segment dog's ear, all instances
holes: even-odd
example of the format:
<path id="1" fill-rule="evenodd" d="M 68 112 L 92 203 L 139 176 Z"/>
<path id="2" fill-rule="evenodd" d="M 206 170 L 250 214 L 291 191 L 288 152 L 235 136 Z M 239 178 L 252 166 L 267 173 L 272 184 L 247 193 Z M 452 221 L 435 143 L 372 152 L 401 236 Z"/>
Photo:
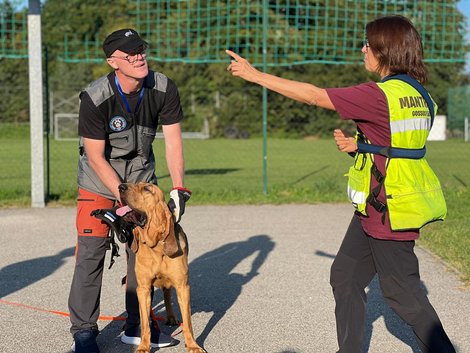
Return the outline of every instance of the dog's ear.
<path id="1" fill-rule="evenodd" d="M 164 201 L 160 201 L 158 209 L 159 209 L 159 215 L 160 221 L 163 226 L 163 233 L 161 239 L 163 243 L 163 251 L 165 255 L 169 257 L 173 257 L 178 251 L 178 246 L 175 235 L 174 223 L 174 219 L 172 214 L 167 205 Z"/>
<path id="2" fill-rule="evenodd" d="M 138 229 L 136 228 L 134 228 L 133 233 L 133 237 L 132 241 L 130 245 L 130 249 L 135 253 L 137 253 L 138 249 L 139 249 L 140 233 Z"/>
<path id="3" fill-rule="evenodd" d="M 173 218 L 173 216 L 167 206 L 165 204 L 166 208 L 166 213 L 168 228 L 168 232 L 166 236 L 163 240 L 164 247 L 163 250 L 166 256 L 171 257 L 178 253 L 179 249 L 175 234 L 175 226 Z"/>
<path id="4" fill-rule="evenodd" d="M 155 247 L 159 241 L 163 241 L 167 236 L 169 232 L 169 223 L 168 214 L 171 215 L 167 205 L 162 201 L 158 201 L 155 205 L 154 211 L 147 212 L 147 225 L 143 228 L 141 240 L 148 246 L 151 248 Z"/>

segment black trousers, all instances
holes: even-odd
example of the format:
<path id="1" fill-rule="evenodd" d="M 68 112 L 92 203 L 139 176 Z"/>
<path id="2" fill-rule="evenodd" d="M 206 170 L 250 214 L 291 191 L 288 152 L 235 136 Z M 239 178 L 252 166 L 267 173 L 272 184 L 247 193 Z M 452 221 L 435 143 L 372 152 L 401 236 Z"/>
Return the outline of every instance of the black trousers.
<path id="1" fill-rule="evenodd" d="M 339 353 L 361 353 L 365 326 L 365 312 L 366 296 L 365 289 L 373 278 L 377 274 L 384 298 L 388 304 L 412 329 L 422 352 L 427 353 L 456 353 L 454 348 L 443 328 L 439 318 L 429 301 L 421 284 L 418 261 L 414 251 L 415 241 L 399 241 L 375 239 L 364 233 L 359 218 L 354 215 L 339 251 L 332 265 L 330 280 L 336 304 L 335 312 Z"/>
<path id="2" fill-rule="evenodd" d="M 105 265 L 106 245 L 106 237 L 78 236 L 75 270 L 74 271 L 68 303 L 70 312 L 71 330 L 72 335 L 82 329 L 98 329 L 97 321 L 100 313 L 100 303 L 102 280 Z M 126 302 L 127 319 L 123 329 L 140 324 L 139 306 L 136 291 L 137 284 L 134 267 L 135 267 L 135 255 L 126 245 L 126 251 L 128 259 L 127 267 Z M 120 292 L 119 284 L 116 284 L 117 292 Z"/>

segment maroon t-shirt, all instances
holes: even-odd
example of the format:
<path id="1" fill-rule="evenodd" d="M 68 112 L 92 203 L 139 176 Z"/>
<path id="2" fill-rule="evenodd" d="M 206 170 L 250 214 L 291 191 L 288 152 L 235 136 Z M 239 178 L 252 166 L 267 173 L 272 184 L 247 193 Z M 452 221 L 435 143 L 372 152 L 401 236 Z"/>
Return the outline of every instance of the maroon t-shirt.
<path id="1" fill-rule="evenodd" d="M 356 123 L 358 127 L 373 144 L 385 146 L 391 146 L 391 141 L 390 122 L 388 104 L 385 95 L 375 82 L 369 82 L 355 86 L 344 88 L 333 88 L 327 89 L 327 93 L 336 110 L 343 120 L 352 120 Z M 381 239 L 404 240 L 416 240 L 419 236 L 419 230 L 403 231 L 391 231 L 388 210 L 385 215 L 385 222 L 381 223 L 383 214 L 378 212 L 370 204 L 366 204 L 368 216 L 360 216 L 362 225 L 365 232 L 373 238 Z M 374 155 L 375 163 L 380 172 L 385 176 L 386 172 L 385 163 L 387 158 L 380 155 Z M 383 186 L 378 197 L 381 202 L 386 203 L 385 192 Z M 371 179 L 371 189 L 375 188 L 378 184 L 374 176 Z"/>

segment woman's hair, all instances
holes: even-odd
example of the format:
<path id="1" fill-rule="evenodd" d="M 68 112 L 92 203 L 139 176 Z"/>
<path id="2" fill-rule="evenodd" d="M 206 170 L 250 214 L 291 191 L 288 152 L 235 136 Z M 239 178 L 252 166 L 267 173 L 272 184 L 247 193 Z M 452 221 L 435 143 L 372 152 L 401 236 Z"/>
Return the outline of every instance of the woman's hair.
<path id="1" fill-rule="evenodd" d="M 427 80 L 427 72 L 423 60 L 423 49 L 420 35 L 410 20 L 402 16 L 396 15 L 379 18 L 370 22 L 366 26 L 366 35 L 369 45 L 378 61 L 377 72 L 389 71 L 389 74 L 397 74 L 404 73 L 413 77 L 424 84 Z"/>

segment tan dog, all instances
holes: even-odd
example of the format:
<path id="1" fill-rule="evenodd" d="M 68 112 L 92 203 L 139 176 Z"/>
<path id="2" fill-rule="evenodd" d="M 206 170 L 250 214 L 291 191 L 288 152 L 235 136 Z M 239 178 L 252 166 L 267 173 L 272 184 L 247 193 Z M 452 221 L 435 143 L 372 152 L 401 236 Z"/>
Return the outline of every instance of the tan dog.
<path id="1" fill-rule="evenodd" d="M 180 225 L 175 225 L 173 217 L 164 200 L 164 194 L 156 185 L 147 183 L 139 183 L 137 184 L 121 184 L 119 188 L 122 202 L 126 204 L 134 211 L 146 217 L 146 224 L 142 227 L 136 227 L 133 232 L 134 238 L 131 248 L 136 254 L 136 263 L 135 267 L 141 326 L 141 342 L 137 349 L 137 353 L 148 353 L 150 349 L 150 336 L 149 319 L 151 307 L 151 300 L 150 295 L 152 286 L 162 288 L 164 292 L 165 307 L 167 312 L 167 318 L 170 323 L 178 323 L 171 304 L 171 287 L 175 287 L 182 317 L 183 332 L 187 351 L 191 353 L 202 353 L 206 352 L 196 342 L 194 338 L 191 320 L 190 297 L 190 290 L 188 282 L 188 245 L 187 238 Z"/>

